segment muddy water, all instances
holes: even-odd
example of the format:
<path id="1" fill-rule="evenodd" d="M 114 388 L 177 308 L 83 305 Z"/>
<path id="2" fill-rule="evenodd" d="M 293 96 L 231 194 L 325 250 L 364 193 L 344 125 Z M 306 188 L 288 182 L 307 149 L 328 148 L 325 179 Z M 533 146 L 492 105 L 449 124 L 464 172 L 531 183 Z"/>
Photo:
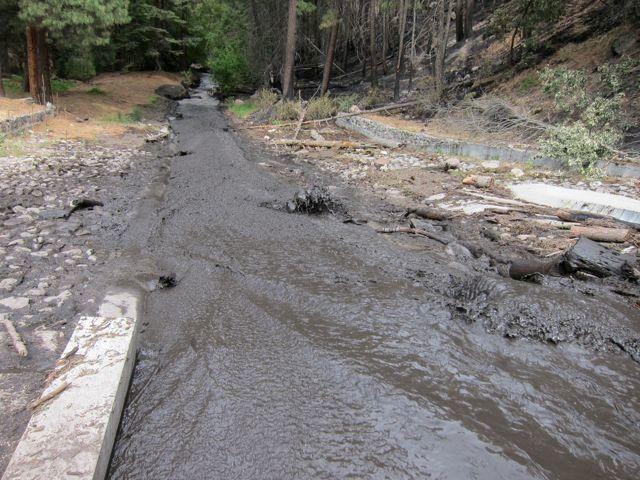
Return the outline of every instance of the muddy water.
<path id="1" fill-rule="evenodd" d="M 177 272 L 179 286 L 154 293 L 149 300 L 137 365 L 111 466 L 110 478 L 197 479 L 398 479 L 640 478 L 640 367 L 626 355 L 592 350 L 573 343 L 551 345 L 529 340 L 509 340 L 486 331 L 482 324 L 463 321 L 452 299 L 457 286 L 473 277 L 468 267 L 428 252 L 407 250 L 365 227 L 345 225 L 335 218 L 294 215 L 258 207 L 260 203 L 290 198 L 295 189 L 258 165 L 263 157 L 243 151 L 225 127 L 225 120 L 209 101 L 195 99 L 182 104 L 183 119 L 175 121 L 177 148 L 192 154 L 174 158 L 164 208 L 157 213 L 152 239 L 145 249 L 163 268 Z M 557 292 L 493 277 L 487 284 L 498 295 L 486 295 L 489 311 L 515 295 L 529 303 L 531 316 L 553 316 L 552 300 L 560 321 L 572 314 L 603 322 L 618 322 L 638 329 L 638 316 L 614 301 L 577 295 L 564 298 Z"/>

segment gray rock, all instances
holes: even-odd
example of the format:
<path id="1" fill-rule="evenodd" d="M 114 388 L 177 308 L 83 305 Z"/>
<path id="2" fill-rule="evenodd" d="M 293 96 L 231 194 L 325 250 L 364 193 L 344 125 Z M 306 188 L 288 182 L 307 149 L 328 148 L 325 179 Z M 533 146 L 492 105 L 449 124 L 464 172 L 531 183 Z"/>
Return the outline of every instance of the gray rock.
<path id="1" fill-rule="evenodd" d="M 181 100 L 189 97 L 189 93 L 185 87 L 181 85 L 174 85 L 168 84 L 158 87 L 155 91 L 155 93 L 160 96 L 173 100 Z"/>
<path id="2" fill-rule="evenodd" d="M 6 278 L 0 281 L 0 289 L 10 292 L 18 285 L 19 281 L 18 279 L 14 278 Z"/>
<path id="3" fill-rule="evenodd" d="M 4 306 L 12 310 L 19 310 L 25 308 L 29 305 L 30 301 L 27 297 L 17 297 L 11 296 L 0 300 L 0 305 Z"/>

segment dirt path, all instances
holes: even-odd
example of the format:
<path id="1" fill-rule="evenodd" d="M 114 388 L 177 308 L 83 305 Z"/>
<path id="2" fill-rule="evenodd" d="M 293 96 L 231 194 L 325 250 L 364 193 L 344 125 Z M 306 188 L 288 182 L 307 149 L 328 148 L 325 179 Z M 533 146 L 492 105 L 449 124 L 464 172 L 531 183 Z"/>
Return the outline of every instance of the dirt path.
<path id="1" fill-rule="evenodd" d="M 465 308 L 499 321 L 509 321 L 514 310 L 535 329 L 551 318 L 557 326 L 581 318 L 636 327 L 639 319 L 622 303 L 606 298 L 562 294 L 562 286 L 543 287 L 474 272 L 469 266 L 410 241 L 380 236 L 368 227 L 343 223 L 343 217 L 298 215 L 263 207 L 292 198 L 297 187 L 272 173 L 289 174 L 296 168 L 239 143 L 227 129 L 226 120 L 209 99 L 184 101 L 173 125 L 176 134 L 173 159 L 164 203 L 146 228 L 152 239 L 145 244 L 145 232 L 131 232 L 132 249 L 149 256 L 164 270 L 177 273 L 178 285 L 150 295 L 135 375 L 111 465 L 110 478 L 204 479 L 209 478 L 594 478 L 635 478 L 640 464 L 640 407 L 636 393 L 640 385 L 640 368 L 628 355 L 593 351 L 570 342 L 556 346 L 528 340 L 509 340 L 486 330 Z M 365 204 L 383 214 L 385 205 L 333 182 L 328 189 L 352 211 Z M 306 178 L 326 179 L 310 170 Z"/>

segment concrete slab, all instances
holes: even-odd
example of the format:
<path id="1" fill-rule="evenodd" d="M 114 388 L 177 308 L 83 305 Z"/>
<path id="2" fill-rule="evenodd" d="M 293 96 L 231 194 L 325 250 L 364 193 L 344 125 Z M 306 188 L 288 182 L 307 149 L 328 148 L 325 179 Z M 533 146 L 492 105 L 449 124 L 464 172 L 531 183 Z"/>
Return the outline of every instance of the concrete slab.
<path id="1" fill-rule="evenodd" d="M 119 292 L 107 295 L 98 316 L 81 318 L 59 361 L 41 398 L 3 476 L 2 480 L 47 480 L 54 479 L 97 480 L 105 477 L 135 359 L 137 336 L 138 303 L 136 294 Z"/>
<path id="2" fill-rule="evenodd" d="M 628 197 L 585 190 L 571 189 L 539 183 L 510 184 L 509 188 L 517 198 L 536 204 L 559 208 L 568 209 L 610 216 L 631 223 L 640 225 L 640 201 Z"/>

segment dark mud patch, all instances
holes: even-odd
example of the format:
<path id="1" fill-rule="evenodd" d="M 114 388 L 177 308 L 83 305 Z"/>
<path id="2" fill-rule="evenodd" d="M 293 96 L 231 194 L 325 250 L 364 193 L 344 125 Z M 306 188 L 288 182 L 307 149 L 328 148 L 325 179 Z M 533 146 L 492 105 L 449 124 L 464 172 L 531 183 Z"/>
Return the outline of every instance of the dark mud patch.
<path id="1" fill-rule="evenodd" d="M 293 213 L 313 215 L 332 214 L 346 215 L 347 211 L 341 202 L 332 197 L 330 193 L 326 187 L 318 186 L 312 186 L 312 187 L 300 189 L 293 195 L 293 199 L 285 202 L 273 201 L 275 202 L 264 202 L 259 205 L 261 207 L 284 211 L 288 213 Z"/>

